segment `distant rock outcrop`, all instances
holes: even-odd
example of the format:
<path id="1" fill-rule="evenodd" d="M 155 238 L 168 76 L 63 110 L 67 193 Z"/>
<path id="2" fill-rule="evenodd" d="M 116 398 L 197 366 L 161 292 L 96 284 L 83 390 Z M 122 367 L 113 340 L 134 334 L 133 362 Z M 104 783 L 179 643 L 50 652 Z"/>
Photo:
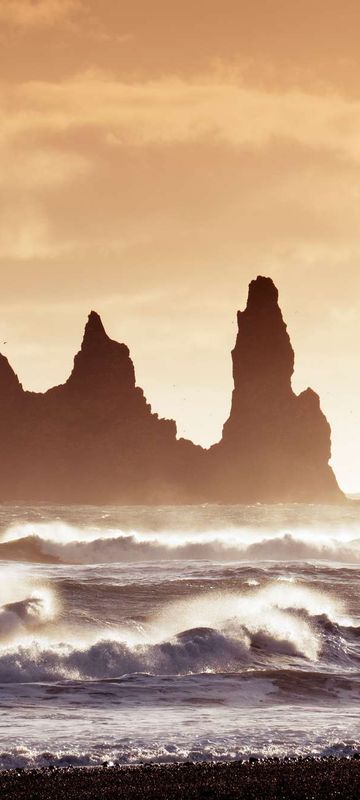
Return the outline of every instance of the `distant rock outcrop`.
<path id="1" fill-rule="evenodd" d="M 225 424 L 221 441 L 208 451 L 176 436 L 176 423 L 153 414 L 141 388 L 136 386 L 134 368 L 127 346 L 109 339 L 98 314 L 92 311 L 86 325 L 81 349 L 75 357 L 72 373 L 66 383 L 42 394 L 24 391 L 5 357 L 0 355 L 0 433 L 2 448 L 0 467 L 0 499 L 12 501 L 71 503 L 120 503 L 159 504 L 207 502 L 336 502 L 344 498 L 328 463 L 330 456 L 330 428 L 320 409 L 318 396 L 309 389 L 296 397 L 291 388 L 294 355 L 278 303 L 277 289 L 269 278 L 259 277 L 250 284 L 248 303 L 245 311 L 238 314 L 239 330 L 233 356 L 234 387 L 230 417 Z"/>
<path id="2" fill-rule="evenodd" d="M 177 441 L 175 421 L 162 419 L 152 413 L 141 388 L 136 386 L 134 368 L 127 346 L 111 340 L 106 334 L 99 315 L 92 311 L 89 316 L 80 350 L 75 357 L 72 373 L 65 384 L 52 388 L 43 394 L 24 391 L 15 374 L 4 357 L 0 363 L 0 436 L 2 444 L 2 458 L 0 464 L 0 498 L 4 500 L 76 503 L 175 503 L 194 491 L 189 466 L 196 469 L 203 455 L 202 449 L 184 440 Z"/>
<path id="3" fill-rule="evenodd" d="M 240 497 L 247 502 L 335 501 L 343 497 L 329 463 L 331 452 L 331 429 L 321 409 L 318 395 L 309 388 L 298 396 L 292 391 L 291 380 L 294 369 L 294 354 L 278 302 L 278 292 L 271 279 L 260 276 L 250 283 L 246 309 L 238 314 L 238 336 L 232 353 L 234 386 L 230 416 L 224 425 L 222 440 L 211 449 L 213 487 L 221 487 L 221 501 L 237 502 Z"/>

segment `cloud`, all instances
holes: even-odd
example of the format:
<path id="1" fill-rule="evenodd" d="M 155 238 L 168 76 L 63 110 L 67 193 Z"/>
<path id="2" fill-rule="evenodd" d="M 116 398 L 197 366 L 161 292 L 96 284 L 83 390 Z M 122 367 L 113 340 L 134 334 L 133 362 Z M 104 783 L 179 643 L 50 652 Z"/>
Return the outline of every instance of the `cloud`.
<path id="1" fill-rule="evenodd" d="M 297 91 L 271 93 L 244 86 L 232 79 L 220 81 L 217 72 L 188 81 L 173 76 L 154 81 L 127 83 L 97 69 L 59 82 L 33 81 L 10 87 L 3 85 L 0 102 L 3 123 L 0 133 L 0 196 L 6 204 L 6 230 L 1 253 L 8 253 L 10 240 L 21 258 L 44 257 L 71 251 L 88 255 L 89 248 L 112 263 L 117 257 L 142 262 L 155 250 L 171 251 L 171 245 L 191 263 L 192 236 L 195 229 L 201 262 L 219 257 L 233 264 L 236 254 L 247 261 L 259 259 L 260 231 L 262 251 L 277 253 L 283 247 L 310 248 L 314 258 L 320 261 L 329 244 L 353 246 L 358 237 L 357 207 L 360 159 L 360 145 L 357 132 L 360 121 L 360 104 L 333 94 L 311 95 Z M 17 213 L 25 203 L 27 217 L 31 204 L 36 205 L 36 219 L 18 234 Z M 172 251 L 172 262 L 177 264 L 177 255 Z"/>
<path id="2" fill-rule="evenodd" d="M 82 10 L 82 3 L 78 0 L 1 0 L 0 9 L 0 22 L 6 23 L 19 28 L 31 29 L 52 27 L 70 19 L 80 11 Z"/>
<path id="3" fill-rule="evenodd" d="M 79 304 L 73 332 L 92 305 L 110 315 L 116 336 L 131 344 L 139 380 L 158 411 L 178 418 L 180 431 L 194 437 L 201 428 L 209 440 L 226 416 L 231 388 L 230 351 L 234 339 L 236 306 L 243 307 L 247 281 L 260 272 L 273 275 L 281 290 L 282 302 L 297 354 L 297 381 L 299 390 L 309 383 L 320 390 L 323 405 L 336 429 L 343 430 L 338 400 L 332 398 L 334 364 L 339 363 L 348 382 L 347 399 L 359 392 L 346 376 L 343 353 L 358 341 L 357 309 L 334 325 L 333 306 L 341 312 L 359 296 L 359 261 L 358 206 L 360 175 L 360 103 L 335 93 L 277 89 L 270 91 L 243 84 L 235 75 L 216 71 L 187 79 L 169 75 L 158 80 L 128 82 L 104 71 L 93 70 L 65 79 L 21 82 L 1 89 L 0 172 L 2 296 L 8 307 L 21 297 L 24 310 L 18 313 L 19 325 L 28 319 L 32 302 L 48 307 L 49 299 Z M 29 386 L 52 383 L 64 377 L 81 332 L 64 334 L 68 349 L 55 365 L 46 350 L 48 331 L 46 327 L 41 371 L 23 352 L 20 334 L 14 362 Z M 136 314 L 126 299 L 140 289 L 148 293 L 151 301 Z M 335 431 L 336 453 L 346 475 L 349 461 Z M 197 400 L 190 390 L 199 380 L 205 396 Z M 353 420 L 343 432 L 342 441 L 353 441 Z M 186 285 L 193 300 L 194 309 L 180 291 Z M 203 407 L 217 410 L 202 423 Z M 151 369 L 151 352 L 162 367 Z M 165 299 L 156 299 L 159 286 L 166 293 Z M 59 339 L 64 319 L 58 311 Z"/>
<path id="4" fill-rule="evenodd" d="M 79 153 L 63 152 L 49 148 L 18 148 L 9 146 L 0 150 L 0 259 L 11 259 L 22 262 L 35 258 L 48 259 L 65 252 L 69 247 L 69 242 L 57 242 L 46 208 L 47 199 L 52 192 L 64 191 L 67 184 L 72 185 L 76 178 L 86 176 L 91 169 L 91 164 Z"/>
<path id="5" fill-rule="evenodd" d="M 33 195 L 38 191 L 45 191 L 52 188 L 61 186 L 72 181 L 77 176 L 87 174 L 90 170 L 90 165 L 88 160 L 79 153 L 62 152 L 53 148 L 45 147 L 42 149 L 38 148 L 30 149 L 5 148 L 0 154 L 0 190 L 5 187 L 8 192 L 21 191 L 22 194 L 28 191 Z"/>
<path id="6" fill-rule="evenodd" d="M 164 145 L 209 141 L 222 143 L 232 147 L 265 148 L 275 139 L 291 140 L 305 147 L 330 151 L 355 160 L 360 161 L 360 144 L 358 134 L 360 122 L 360 102 L 352 101 L 335 94 L 309 94 L 299 91 L 268 92 L 233 82 L 220 82 L 215 75 L 199 76 L 189 81 L 174 77 L 139 83 L 126 83 L 98 72 L 89 72 L 58 83 L 33 81 L 10 88 L 3 85 L 1 106 L 3 122 L 1 136 L 3 141 L 27 135 L 57 134 L 72 130 L 92 130 L 100 132 L 109 147 L 119 147 L 129 144 L 140 146 L 156 143 Z"/>
<path id="7" fill-rule="evenodd" d="M 35 257 L 45 258 L 51 256 L 51 247 L 49 243 L 49 237 L 48 224 L 41 211 L 32 204 L 29 208 L 25 203 L 15 208 L 11 208 L 7 211 L 2 213 L 2 219 L 0 229 L 0 258 L 8 260 L 13 259 L 20 262 L 27 261 Z"/>

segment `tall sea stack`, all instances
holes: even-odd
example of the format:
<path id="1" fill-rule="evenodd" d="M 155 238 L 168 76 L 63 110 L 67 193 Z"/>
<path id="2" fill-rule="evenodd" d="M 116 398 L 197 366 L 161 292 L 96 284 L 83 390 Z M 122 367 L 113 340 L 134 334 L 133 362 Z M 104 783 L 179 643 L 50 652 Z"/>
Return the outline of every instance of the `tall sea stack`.
<path id="1" fill-rule="evenodd" d="M 294 365 L 294 355 L 278 303 L 278 290 L 269 278 L 259 277 L 250 284 L 246 311 L 238 313 L 238 335 L 232 355 L 234 384 L 230 417 L 225 424 L 221 441 L 207 451 L 184 439 L 177 439 L 175 421 L 159 418 L 151 409 L 141 388 L 136 386 L 134 367 L 127 346 L 109 339 L 98 314 L 90 312 L 80 351 L 75 357 L 73 370 L 66 383 L 42 394 L 24 391 L 17 377 L 4 356 L 0 356 L 0 437 L 2 448 L 0 464 L 0 500 L 5 501 L 76 503 L 114 503 L 165 504 L 206 502 L 213 503 L 294 502 L 340 502 L 343 497 L 330 466 L 330 428 L 320 409 L 318 396 L 309 389 L 297 396 L 292 392 L 291 381 Z"/>
<path id="2" fill-rule="evenodd" d="M 298 396 L 292 391 L 291 380 L 294 369 L 294 354 L 278 302 L 278 291 L 271 279 L 260 276 L 250 283 L 246 310 L 238 312 L 238 334 L 232 354 L 234 387 L 230 415 L 224 426 L 221 442 L 211 448 L 212 470 L 212 486 L 220 490 L 222 501 L 231 502 L 327 502 L 344 498 L 329 464 L 331 453 L 331 429 L 321 409 L 318 395 L 309 388 Z"/>

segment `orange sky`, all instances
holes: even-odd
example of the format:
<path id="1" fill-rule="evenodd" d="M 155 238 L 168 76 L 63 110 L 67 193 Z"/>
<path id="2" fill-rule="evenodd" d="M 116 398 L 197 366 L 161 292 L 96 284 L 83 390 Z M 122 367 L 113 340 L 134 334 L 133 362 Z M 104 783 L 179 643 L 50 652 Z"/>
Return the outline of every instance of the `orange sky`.
<path id="1" fill-rule="evenodd" d="M 230 351 L 236 334 L 236 309 L 245 305 L 248 281 L 260 273 L 274 278 L 296 355 L 295 390 L 311 385 L 318 392 L 333 430 L 333 463 L 342 488 L 360 492 L 360 376 L 358 352 L 360 339 L 360 78 L 359 61 L 360 3 L 346 0 L 180 0 L 0 0 L 0 54 L 1 70 L 0 183 L 1 339 L 8 342 L 2 347 L 26 388 L 42 390 L 67 378 L 89 309 L 100 312 L 109 335 L 129 344 L 138 379 L 154 409 L 177 420 L 179 432 L 207 445 L 218 438 L 229 407 L 231 387 Z"/>

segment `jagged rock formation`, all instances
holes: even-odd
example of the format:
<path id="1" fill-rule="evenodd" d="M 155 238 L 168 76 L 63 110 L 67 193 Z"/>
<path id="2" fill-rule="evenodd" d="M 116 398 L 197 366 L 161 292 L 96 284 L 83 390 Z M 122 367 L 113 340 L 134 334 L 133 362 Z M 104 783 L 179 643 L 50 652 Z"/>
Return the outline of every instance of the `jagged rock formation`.
<path id="1" fill-rule="evenodd" d="M 36 501 L 94 503 L 110 502 L 127 503 L 173 503 L 192 491 L 188 464 L 197 465 L 203 454 L 202 449 L 189 442 L 176 440 L 176 422 L 163 419 L 152 413 L 141 389 L 136 386 L 134 369 L 127 346 L 110 340 L 97 313 L 91 311 L 85 330 L 81 349 L 75 357 L 73 370 L 67 382 L 42 394 L 25 392 L 5 358 L 0 363 L 0 431 L 3 455 L 0 466 L 0 499 Z"/>
<path id="2" fill-rule="evenodd" d="M 142 390 L 136 386 L 134 368 L 126 345 L 115 342 L 107 336 L 99 316 L 93 311 L 89 316 L 81 348 L 75 357 L 73 370 L 67 382 L 42 394 L 25 391 L 4 356 L 0 356 L 0 434 L 2 445 L 0 468 L 0 496 L 1 500 L 95 503 L 145 503 L 339 501 L 343 498 L 328 462 L 330 455 L 330 428 L 320 409 L 318 396 L 309 389 L 297 397 L 291 390 L 294 355 L 277 301 L 278 293 L 270 278 L 259 278 L 250 284 L 247 308 L 238 315 L 239 331 L 233 354 L 234 389 L 230 416 L 224 426 L 222 440 L 207 451 L 183 439 L 177 440 L 175 422 L 158 418 L 147 403 Z"/>
<path id="3" fill-rule="evenodd" d="M 291 380 L 294 369 L 294 354 L 278 302 L 278 292 L 271 279 L 260 276 L 250 283 L 246 309 L 238 314 L 238 335 L 232 354 L 234 386 L 230 416 L 224 426 L 222 440 L 211 449 L 213 487 L 220 486 L 222 501 L 236 502 L 239 496 L 248 502 L 324 501 L 339 500 L 342 496 L 333 472 L 328 463 L 331 455 L 330 427 L 321 409 L 318 395 L 309 388 L 298 396 L 292 391 Z"/>

